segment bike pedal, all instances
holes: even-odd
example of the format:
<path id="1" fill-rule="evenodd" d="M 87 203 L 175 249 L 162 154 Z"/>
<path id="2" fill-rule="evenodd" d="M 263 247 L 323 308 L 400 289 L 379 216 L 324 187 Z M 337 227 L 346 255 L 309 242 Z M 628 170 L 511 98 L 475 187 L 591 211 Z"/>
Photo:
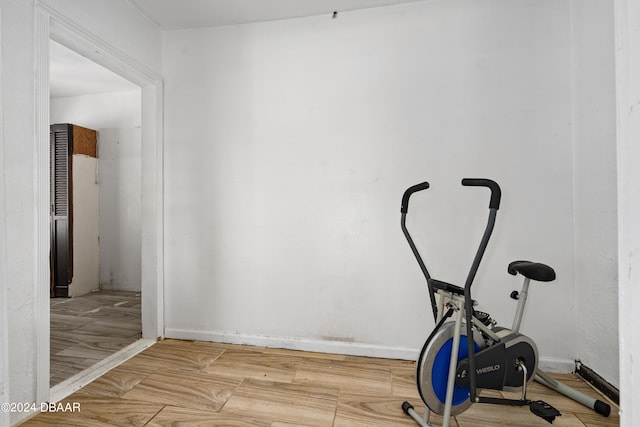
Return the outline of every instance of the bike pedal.
<path id="1" fill-rule="evenodd" d="M 529 405 L 532 413 L 544 419 L 551 424 L 555 420 L 556 416 L 561 416 L 561 414 L 558 410 L 542 400 L 536 401 L 531 401 Z"/>

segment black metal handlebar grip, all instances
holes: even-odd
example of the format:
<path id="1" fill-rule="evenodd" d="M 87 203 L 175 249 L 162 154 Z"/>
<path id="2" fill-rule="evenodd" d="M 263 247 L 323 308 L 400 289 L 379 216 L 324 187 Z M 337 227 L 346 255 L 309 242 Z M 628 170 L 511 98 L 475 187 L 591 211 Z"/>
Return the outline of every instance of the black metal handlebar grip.
<path id="1" fill-rule="evenodd" d="M 408 207 L 409 199 L 413 193 L 424 190 L 429 188 L 429 182 L 422 182 L 424 183 L 417 184 L 408 188 L 404 193 L 402 199 L 401 209 L 401 213 L 406 214 L 408 211 Z"/>
<path id="2" fill-rule="evenodd" d="M 480 186 L 489 188 L 491 191 L 491 196 L 489 208 L 492 209 L 499 209 L 501 197 L 501 190 L 499 185 L 495 181 L 488 179 L 462 178 L 462 186 Z"/>

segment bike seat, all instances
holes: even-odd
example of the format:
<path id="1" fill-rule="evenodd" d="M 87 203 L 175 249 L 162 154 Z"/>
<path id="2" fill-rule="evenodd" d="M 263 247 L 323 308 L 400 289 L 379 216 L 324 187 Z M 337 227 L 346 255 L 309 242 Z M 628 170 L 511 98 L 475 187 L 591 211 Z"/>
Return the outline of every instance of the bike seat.
<path id="1" fill-rule="evenodd" d="M 520 260 L 511 262 L 508 267 L 508 273 L 512 275 L 516 275 L 519 273 L 532 280 L 544 282 L 549 282 L 555 280 L 556 276 L 555 271 L 550 266 L 540 263 Z"/>
<path id="2" fill-rule="evenodd" d="M 444 291 L 459 295 L 464 295 L 464 288 L 445 282 L 433 279 L 429 279 L 429 284 L 434 288 L 440 290 L 444 290 Z"/>

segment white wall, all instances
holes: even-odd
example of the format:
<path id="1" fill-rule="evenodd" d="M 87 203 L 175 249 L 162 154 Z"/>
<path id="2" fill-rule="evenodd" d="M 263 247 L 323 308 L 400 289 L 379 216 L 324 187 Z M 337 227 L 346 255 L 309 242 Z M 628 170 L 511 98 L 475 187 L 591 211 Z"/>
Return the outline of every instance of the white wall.
<path id="1" fill-rule="evenodd" d="M 141 135 L 140 128 L 128 128 L 105 129 L 99 130 L 100 198 L 100 248 L 101 252 L 100 267 L 100 289 L 141 291 Z"/>
<path id="2" fill-rule="evenodd" d="M 435 278 L 462 284 L 487 216 L 488 196 L 484 190 L 461 188 L 459 179 L 466 176 L 492 177 L 503 186 L 504 197 L 496 231 L 478 276 L 476 296 L 499 321 L 509 324 L 515 306 L 507 294 L 520 283 L 505 272 L 509 261 L 525 258 L 548 262 L 558 271 L 558 283 L 534 285 L 523 330 L 537 340 L 542 357 L 571 363 L 576 351 L 573 255 L 572 170 L 571 14 L 569 1 L 426 1 L 341 14 L 335 19 L 325 16 L 246 25 L 164 33 L 164 75 L 166 80 L 165 259 L 167 335 L 258 341 L 273 337 L 295 347 L 297 339 L 361 344 L 355 351 L 372 354 L 372 346 L 382 346 L 382 352 L 413 357 L 432 327 L 424 283 L 399 229 L 399 201 L 405 188 L 426 178 L 433 188 L 413 201 L 409 224 Z"/>
<path id="3" fill-rule="evenodd" d="M 10 402 L 9 379 L 9 367 L 8 358 L 9 354 L 8 335 L 7 281 L 6 272 L 6 244 L 5 201 L 5 174 L 0 172 L 0 403 Z M 4 161 L 3 114 L 3 106 L 0 101 L 0 165 L 4 166 Z M 9 413 L 3 410 L 0 414 L 0 426 L 5 426 L 9 424 Z M 0 100 L 3 99 L 2 73 L 0 71 Z M 0 46 L 0 58 L 2 58 L 2 49 Z M 2 34 L 0 30 L 0 40 L 2 40 Z"/>
<path id="4" fill-rule="evenodd" d="M 5 235 L 6 231 L 4 217 L 5 206 L 4 197 L 4 174 L 0 174 L 0 403 L 10 402 L 9 383 L 9 366 L 8 359 L 9 355 L 8 334 L 8 308 L 7 299 L 6 260 Z M 4 426 L 9 424 L 9 412 L 2 411 L 0 414 L 0 426 Z M 3 144 L 0 140 L 0 164 L 3 164 Z"/>
<path id="5" fill-rule="evenodd" d="M 2 0 L 1 38 L 2 42 L 2 97 L 4 116 L 4 154 L 3 171 L 5 175 L 6 198 L 5 203 L 7 262 L 7 300 L 11 302 L 8 308 L 9 336 L 9 358 L 11 399 L 15 402 L 31 402 L 36 400 L 36 327 L 39 314 L 35 312 L 36 292 L 42 287 L 36 281 L 36 272 L 41 267 L 36 265 L 36 204 L 37 196 L 34 180 L 36 163 L 34 86 L 35 2 L 11 0 Z M 134 56 L 138 62 L 157 71 L 161 63 L 161 33 L 147 21 L 126 1 L 111 1 L 99 0 L 88 3 L 69 0 L 52 1 L 53 5 L 76 23 L 97 33 L 105 42 Z M 14 422 L 25 414 L 11 414 Z"/>
<path id="6" fill-rule="evenodd" d="M 617 212 L 615 118 L 614 17 L 612 2 L 600 0 L 572 1 L 573 18 L 574 125 L 574 180 L 575 264 L 577 316 L 577 345 L 576 357 L 615 385 L 619 387 L 618 341 Z"/>
<path id="7" fill-rule="evenodd" d="M 71 123 L 95 130 L 101 129 L 128 128 L 141 127 L 141 92 L 139 91 L 107 93 L 79 96 L 52 98 L 50 102 L 50 119 L 52 123 Z"/>
<path id="8" fill-rule="evenodd" d="M 34 148 L 34 86 L 33 82 L 34 56 L 33 51 L 34 41 L 33 6 L 32 2 L 9 1 L 5 0 L 1 2 L 2 12 L 1 33 L 2 45 L 2 82 L 4 163 L 3 172 L 5 177 L 6 263 L 6 273 L 8 312 L 9 334 L 8 338 L 9 362 L 9 383 L 12 401 L 33 401 L 35 396 L 35 375 L 36 351 L 34 299 L 35 260 L 35 187 L 33 181 L 35 175 Z"/>

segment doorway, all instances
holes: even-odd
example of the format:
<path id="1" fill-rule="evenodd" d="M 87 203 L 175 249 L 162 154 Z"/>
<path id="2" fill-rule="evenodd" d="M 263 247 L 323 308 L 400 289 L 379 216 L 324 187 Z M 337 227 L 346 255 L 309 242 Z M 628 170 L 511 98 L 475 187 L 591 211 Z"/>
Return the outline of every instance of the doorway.
<path id="1" fill-rule="evenodd" d="M 91 367 L 141 338 L 141 132 L 141 96 L 140 87 L 52 40 L 49 45 L 50 77 L 52 245 L 52 296 L 50 312 L 50 385 L 54 386 Z"/>
<path id="2" fill-rule="evenodd" d="M 36 401 L 58 401 L 164 336 L 163 311 L 163 254 L 162 203 L 163 182 L 162 119 L 162 78 L 126 56 L 85 29 L 71 22 L 55 10 L 39 3 L 36 22 L 36 114 L 37 144 L 38 218 L 37 223 L 38 244 L 37 259 L 37 290 L 36 304 L 39 315 L 37 319 L 37 386 Z M 50 388 L 50 313 L 49 254 L 50 250 L 49 181 L 49 72 L 49 59 L 50 39 L 66 47 L 130 81 L 140 88 L 141 102 L 141 124 L 139 131 L 141 138 L 141 192 L 140 271 L 142 339 L 77 375 L 54 388 Z"/>

